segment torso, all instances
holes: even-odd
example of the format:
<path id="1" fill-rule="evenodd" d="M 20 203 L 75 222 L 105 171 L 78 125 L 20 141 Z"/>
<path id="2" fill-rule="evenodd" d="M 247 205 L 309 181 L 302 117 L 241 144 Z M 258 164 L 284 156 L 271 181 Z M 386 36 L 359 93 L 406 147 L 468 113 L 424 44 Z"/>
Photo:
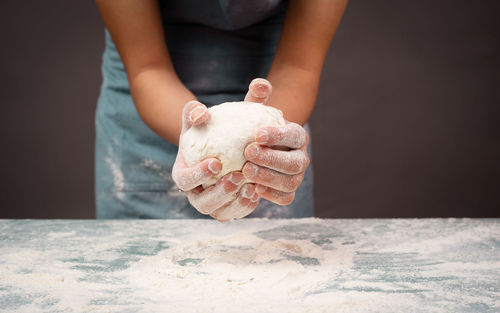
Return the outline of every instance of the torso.
<path id="1" fill-rule="evenodd" d="M 286 8 L 284 1 L 185 0 L 181 1 L 160 1 L 166 41 L 175 69 L 182 82 L 207 106 L 224 102 L 242 100 L 251 80 L 256 77 L 265 77 L 269 69 L 277 46 Z M 122 63 L 110 36 L 106 31 L 106 47 L 103 59 L 103 84 L 96 114 L 96 197 L 98 217 L 126 218 L 131 217 L 166 218 L 205 218 L 190 206 L 183 194 L 179 193 L 170 175 L 178 147 L 167 142 L 150 130 L 141 120 L 131 99 L 127 77 Z M 312 215 L 312 177 L 309 185 L 304 184 L 308 194 L 301 197 L 311 205 L 297 204 L 297 208 L 277 208 L 271 212 L 271 204 L 264 202 L 253 215 L 260 216 L 298 217 Z"/>

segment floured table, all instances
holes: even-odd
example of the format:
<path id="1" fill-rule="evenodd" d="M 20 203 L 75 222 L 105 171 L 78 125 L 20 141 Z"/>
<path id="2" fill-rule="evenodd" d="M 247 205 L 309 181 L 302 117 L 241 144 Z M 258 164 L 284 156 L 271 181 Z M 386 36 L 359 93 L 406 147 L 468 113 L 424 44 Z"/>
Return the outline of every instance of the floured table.
<path id="1" fill-rule="evenodd" d="M 0 312 L 500 312 L 500 219 L 421 219 L 333 220 L 311 219 L 278 220 L 245 219 L 224 224 L 209 220 L 133 220 L 111 221 L 77 220 L 0 220 Z"/>

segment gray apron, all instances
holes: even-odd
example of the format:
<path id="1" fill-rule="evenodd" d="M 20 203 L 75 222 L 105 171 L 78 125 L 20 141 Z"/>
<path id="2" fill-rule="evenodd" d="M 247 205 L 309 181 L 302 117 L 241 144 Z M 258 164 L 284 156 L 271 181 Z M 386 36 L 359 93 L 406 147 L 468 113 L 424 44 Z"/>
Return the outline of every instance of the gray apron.
<path id="1" fill-rule="evenodd" d="M 257 77 L 266 77 L 277 46 L 287 4 L 278 1 L 184 0 L 180 1 L 160 1 L 166 42 L 176 71 L 182 82 L 207 106 L 229 101 L 240 101 L 244 98 L 251 80 Z M 96 134 L 95 183 L 97 218 L 208 218 L 191 207 L 184 194 L 178 190 L 171 177 L 171 172 L 178 148 L 155 134 L 139 117 L 131 97 L 127 76 L 122 62 L 110 35 L 106 30 L 102 68 L 103 80 L 96 113 Z M 304 217 L 313 216 L 312 172 L 311 166 L 307 171 L 304 181 L 298 190 L 294 202 L 288 206 L 280 206 L 263 199 L 251 217 Z"/>

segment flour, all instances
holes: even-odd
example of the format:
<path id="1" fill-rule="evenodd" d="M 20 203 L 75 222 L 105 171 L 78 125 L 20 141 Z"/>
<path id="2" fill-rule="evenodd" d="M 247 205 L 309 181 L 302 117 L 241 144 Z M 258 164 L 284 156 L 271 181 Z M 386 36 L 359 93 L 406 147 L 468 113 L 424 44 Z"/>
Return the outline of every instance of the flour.
<path id="1" fill-rule="evenodd" d="M 308 219 L 286 220 L 246 219 L 223 225 L 210 220 L 60 221 L 0 221 L 0 311 L 20 313 L 31 312 L 237 312 L 294 312 L 298 313 L 321 312 L 499 312 L 498 292 L 500 222 L 495 220 L 416 219 L 410 220 L 330 220 Z"/>
<path id="2" fill-rule="evenodd" d="M 208 122 L 200 126 L 196 126 L 192 127 L 183 134 L 180 139 L 181 151 L 187 164 L 192 166 L 207 158 L 212 157 L 218 158 L 222 162 L 223 168 L 211 181 L 207 182 L 202 186 L 205 188 L 213 184 L 221 177 L 230 172 L 241 170 L 246 160 L 244 156 L 244 150 L 247 145 L 255 140 L 255 136 L 258 129 L 265 126 L 282 126 L 286 124 L 281 111 L 273 107 L 251 102 L 228 102 L 209 108 L 210 118 Z"/>
<path id="3" fill-rule="evenodd" d="M 250 234 L 240 233 L 231 236 L 185 242 L 182 246 L 164 251 L 156 256 L 144 258 L 132 266 L 125 272 L 133 285 L 138 287 L 136 292 L 145 291 L 152 292 L 151 285 L 160 293 L 167 293 L 176 301 L 187 302 L 195 294 L 199 300 L 210 302 L 214 299 L 226 299 L 221 302 L 245 298 L 258 298 L 272 292 L 277 299 L 299 298 L 316 286 L 326 283 L 340 272 L 352 266 L 353 251 L 352 247 L 340 246 L 336 249 L 326 250 L 308 240 L 297 240 L 281 239 L 269 241 Z"/>
<path id="4" fill-rule="evenodd" d="M 124 199 L 124 192 L 126 185 L 124 175 L 121 169 L 121 165 L 120 160 L 116 158 L 111 147 L 108 150 L 108 156 L 104 159 L 113 177 L 114 189 L 114 196 L 118 199 Z"/>

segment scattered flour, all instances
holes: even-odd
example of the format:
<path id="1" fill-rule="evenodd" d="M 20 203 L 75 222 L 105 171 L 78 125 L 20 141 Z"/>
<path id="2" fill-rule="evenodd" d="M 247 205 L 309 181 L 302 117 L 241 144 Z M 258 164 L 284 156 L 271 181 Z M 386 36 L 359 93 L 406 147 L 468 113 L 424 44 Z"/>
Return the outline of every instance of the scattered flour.
<path id="1" fill-rule="evenodd" d="M 115 196 L 118 199 L 124 199 L 125 182 L 124 175 L 120 167 L 120 160 L 115 157 L 113 152 L 111 148 L 108 149 L 108 156 L 104 159 L 109 168 L 113 177 Z"/>
<path id="2" fill-rule="evenodd" d="M 137 295 L 150 296 L 161 299 L 163 295 L 167 295 L 166 301 L 189 303 L 194 295 L 202 303 L 212 303 L 217 307 L 231 303 L 235 305 L 239 302 L 247 300 L 259 302 L 259 299 L 268 299 L 271 293 L 276 303 L 284 301 L 281 305 L 286 305 L 286 300 L 297 300 L 303 298 L 308 292 L 325 284 L 341 272 L 352 266 L 353 252 L 352 247 L 341 246 L 337 249 L 326 250 L 308 240 L 291 240 L 281 239 L 270 241 L 248 234 L 243 233 L 235 235 L 207 240 L 197 240 L 186 242 L 175 248 L 166 250 L 155 256 L 144 258 L 125 271 L 132 284 L 138 287 Z M 260 305 L 264 306 L 270 304 L 263 300 Z"/>
<path id="3" fill-rule="evenodd" d="M 208 220 L 87 221 L 0 221 L 0 311 L 15 312 L 302 312 L 499 312 L 500 223 L 494 220 L 442 219 L 412 220 L 327 220 L 311 219 L 281 220 L 247 219 L 224 225 Z"/>

